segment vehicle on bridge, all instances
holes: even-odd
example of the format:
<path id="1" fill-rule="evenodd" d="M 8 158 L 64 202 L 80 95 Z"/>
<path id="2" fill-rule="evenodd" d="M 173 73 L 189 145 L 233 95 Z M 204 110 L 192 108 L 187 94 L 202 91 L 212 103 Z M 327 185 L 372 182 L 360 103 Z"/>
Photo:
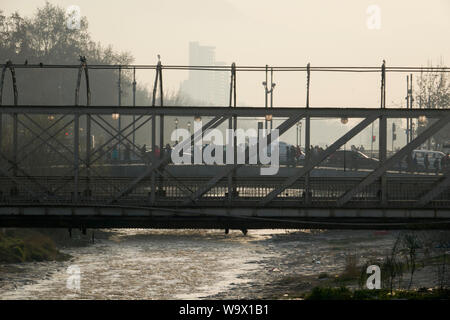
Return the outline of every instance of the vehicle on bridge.
<path id="1" fill-rule="evenodd" d="M 418 149 L 412 151 L 411 156 L 412 165 L 414 170 L 420 171 L 433 170 L 442 170 L 442 159 L 446 156 L 443 152 L 430 150 L 424 150 Z M 406 157 L 404 158 L 400 165 L 400 169 L 404 170 L 408 170 L 408 165 Z M 428 165 L 426 161 L 427 156 L 428 158 Z M 437 169 L 436 167 L 437 164 Z"/>
<path id="2" fill-rule="evenodd" d="M 324 165 L 334 167 L 342 167 L 357 171 L 359 169 L 376 169 L 379 165 L 379 160 L 375 158 L 371 158 L 359 151 L 355 150 L 337 150 L 326 159 Z"/>

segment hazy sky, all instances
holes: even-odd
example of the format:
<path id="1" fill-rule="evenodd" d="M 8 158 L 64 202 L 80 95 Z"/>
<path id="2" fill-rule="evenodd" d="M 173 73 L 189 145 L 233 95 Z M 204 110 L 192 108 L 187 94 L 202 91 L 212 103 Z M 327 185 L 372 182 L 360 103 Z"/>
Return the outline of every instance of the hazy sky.
<path id="1" fill-rule="evenodd" d="M 450 0 L 444 0 L 369 0 L 320 0 L 316 1 L 296 0 L 269 1 L 265 0 L 131 0 L 124 1 L 87 0 L 62 0 L 49 2 L 65 7 L 77 4 L 89 22 L 89 29 L 94 40 L 113 45 L 116 50 L 131 52 L 137 63 L 146 64 L 155 63 L 157 54 L 161 54 L 163 64 L 188 64 L 188 41 L 198 41 L 202 44 L 215 46 L 217 59 L 228 63 L 235 62 L 242 65 L 255 65 L 300 66 L 310 62 L 314 66 L 347 66 L 352 65 L 379 66 L 384 58 L 389 66 L 411 65 L 415 66 L 426 65 L 430 59 L 436 63 L 442 58 L 447 64 L 450 60 Z M 312 77 L 312 104 L 343 106 L 378 105 L 379 75 L 343 75 L 317 74 Z M 275 105 L 304 105 L 305 74 L 286 74 L 276 74 Z M 264 97 L 262 84 L 264 73 L 238 75 L 238 102 L 250 105 L 264 104 Z M 16 11 L 28 16 L 32 15 L 37 7 L 45 4 L 45 0 L 0 0 L 2 8 L 8 13 Z M 389 75 L 387 104 L 393 100 L 398 104 L 404 95 L 406 75 Z M 366 11 L 369 5 L 378 5 L 381 10 L 381 28 L 373 31 L 366 26 L 369 15 Z M 172 72 L 165 76 L 166 88 L 173 90 L 178 90 L 179 81 L 188 77 L 185 72 Z M 142 72 L 138 77 L 147 83 L 151 83 L 152 75 Z"/>
<path id="2" fill-rule="evenodd" d="M 228 63 L 235 62 L 239 65 L 305 66 L 310 61 L 312 66 L 379 66 L 384 58 L 390 66 L 416 66 L 427 65 L 429 61 L 450 63 L 450 0 L 341 0 L 319 0 L 315 1 L 299 0 L 134 0 L 121 1 L 105 0 L 54 0 L 50 2 L 65 8 L 71 5 L 79 5 L 82 16 L 87 16 L 92 39 L 106 45 L 111 44 L 115 50 L 131 52 L 137 64 L 154 64 L 157 60 L 157 53 L 161 55 L 163 64 L 188 64 L 188 41 L 198 41 L 202 44 L 216 46 L 216 59 Z M 311 81 L 311 106 L 355 106 L 379 107 L 380 74 L 313 74 Z M 275 73 L 277 86 L 274 93 L 275 106 L 305 105 L 305 73 Z M 238 104 L 254 106 L 264 104 L 263 73 L 237 73 Z M 387 106 L 403 105 L 406 89 L 406 74 L 389 74 L 387 80 Z M 36 7 L 45 5 L 45 0 L 0 0 L 2 9 L 8 14 L 16 10 L 23 15 L 30 16 L 35 12 Z M 174 91 L 178 90 L 180 81 L 187 78 L 187 73 L 171 71 L 164 74 L 165 88 Z M 367 10 L 370 5 L 377 5 L 381 10 L 380 29 L 369 29 L 367 23 L 369 16 Z M 152 83 L 153 73 L 143 71 L 138 73 L 139 83 Z"/>

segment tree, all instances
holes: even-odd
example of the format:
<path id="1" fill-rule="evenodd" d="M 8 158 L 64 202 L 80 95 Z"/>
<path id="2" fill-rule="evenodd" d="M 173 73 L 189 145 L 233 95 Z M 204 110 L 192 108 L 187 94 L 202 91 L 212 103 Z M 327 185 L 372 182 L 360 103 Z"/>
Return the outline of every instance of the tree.
<path id="1" fill-rule="evenodd" d="M 80 56 L 86 56 L 88 65 L 125 65 L 133 63 L 134 59 L 129 52 L 115 52 L 111 46 L 103 46 L 98 42 L 93 41 L 88 31 L 88 22 L 86 17 L 81 17 L 80 29 L 71 29 L 67 27 L 67 16 L 64 9 L 60 7 L 47 2 L 43 7 L 37 9 L 35 15 L 29 18 L 20 16 L 17 12 L 6 17 L 0 10 L 0 59 L 1 63 L 11 60 L 14 64 L 26 63 L 31 64 L 64 64 L 75 65 L 79 63 Z M 73 105 L 75 101 L 75 90 L 77 78 L 77 70 L 71 69 L 39 69 L 17 68 L 16 73 L 19 96 L 19 104 L 28 105 Z M 119 70 L 89 69 L 89 74 L 91 97 L 91 105 L 117 105 L 119 92 L 118 84 Z M 121 93 L 122 105 L 132 105 L 132 70 L 122 70 L 121 77 Z M 151 94 L 144 86 L 138 85 L 136 91 L 136 105 L 151 105 Z M 13 104 L 13 97 L 10 78 L 6 77 L 3 99 L 3 104 Z M 178 95 L 165 96 L 165 104 L 170 105 L 187 101 Z M 80 105 L 85 104 L 86 90 L 83 77 L 80 90 Z M 40 125 L 45 128 L 48 123 L 47 117 L 38 119 Z M 96 131 L 94 127 L 92 133 L 101 140 L 102 130 Z M 11 123 L 5 123 L 3 127 L 5 131 L 11 129 Z M 128 119 L 122 117 L 124 126 Z M 25 132 L 20 138 L 24 139 Z"/>
<path id="2" fill-rule="evenodd" d="M 426 72 L 421 72 L 420 76 L 417 82 L 419 88 L 416 97 L 416 103 L 418 103 L 420 108 L 435 109 L 445 109 L 450 107 L 450 83 L 447 72 L 443 72 L 443 66 L 437 66 L 437 70 Z M 442 144 L 450 140 L 450 124 L 447 125 L 432 137 L 437 145 L 442 146 Z M 429 126 L 434 123 L 437 119 L 429 119 L 424 123 L 418 125 L 417 134 L 421 134 Z M 429 139 L 429 148 L 431 144 Z"/>

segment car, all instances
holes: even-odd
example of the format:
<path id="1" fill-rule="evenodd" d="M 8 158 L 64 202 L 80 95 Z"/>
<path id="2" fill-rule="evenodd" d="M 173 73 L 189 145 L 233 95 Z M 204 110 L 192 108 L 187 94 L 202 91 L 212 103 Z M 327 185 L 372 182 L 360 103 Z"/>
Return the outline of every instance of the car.
<path id="1" fill-rule="evenodd" d="M 359 151 L 353 150 L 338 150 L 332 154 L 326 159 L 325 164 L 329 166 L 336 167 L 343 167 L 347 168 L 351 170 L 366 169 L 376 169 L 379 165 L 379 159 L 371 158 Z"/>
<path id="2" fill-rule="evenodd" d="M 420 149 L 416 149 L 411 152 L 411 159 L 414 164 L 414 159 L 416 159 L 416 166 L 415 170 L 424 171 L 426 167 L 425 164 L 425 159 L 428 155 L 428 170 L 436 170 L 435 163 L 437 163 L 438 167 L 437 169 L 441 170 L 442 158 L 446 156 L 443 152 L 437 151 Z M 406 156 L 399 165 L 402 170 L 407 170 L 408 166 Z"/>

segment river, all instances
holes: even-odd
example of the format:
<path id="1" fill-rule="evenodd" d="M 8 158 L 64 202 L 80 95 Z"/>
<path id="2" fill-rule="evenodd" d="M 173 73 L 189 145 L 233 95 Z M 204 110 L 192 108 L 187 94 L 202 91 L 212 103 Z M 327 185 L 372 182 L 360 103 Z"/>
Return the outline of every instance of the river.
<path id="1" fill-rule="evenodd" d="M 258 242 L 282 231 L 253 231 L 245 237 L 240 231 L 232 231 L 226 236 L 223 231 L 191 230 L 156 230 L 134 229 L 115 229 L 109 239 L 102 239 L 89 246 L 63 248 L 63 252 L 70 254 L 73 258 L 67 262 L 41 262 L 9 265 L 14 271 L 3 280 L 4 284 L 0 289 L 0 299 L 195 299 L 213 295 L 227 290 L 229 286 L 251 281 L 244 276 L 263 267 L 255 262 L 277 255 L 268 251 Z M 79 270 L 79 288 L 73 280 L 73 270 Z"/>
<path id="2" fill-rule="evenodd" d="M 73 258 L 64 262 L 40 262 L 0 265 L 0 299 L 200 299 L 204 298 L 221 299 L 253 299 L 296 298 L 299 293 L 308 291 L 322 281 L 320 274 L 327 274 L 333 278 L 344 270 L 348 254 L 354 255 L 361 262 L 368 258 L 384 257 L 389 253 L 398 232 L 380 232 L 368 230 L 289 230 L 252 230 L 245 236 L 239 231 L 233 230 L 227 235 L 221 230 L 162 230 L 140 229 L 113 229 L 104 231 L 94 244 L 82 246 L 70 246 L 61 248 L 62 252 L 70 254 Z M 426 269 L 417 271 L 417 287 L 430 284 L 432 273 Z"/>

